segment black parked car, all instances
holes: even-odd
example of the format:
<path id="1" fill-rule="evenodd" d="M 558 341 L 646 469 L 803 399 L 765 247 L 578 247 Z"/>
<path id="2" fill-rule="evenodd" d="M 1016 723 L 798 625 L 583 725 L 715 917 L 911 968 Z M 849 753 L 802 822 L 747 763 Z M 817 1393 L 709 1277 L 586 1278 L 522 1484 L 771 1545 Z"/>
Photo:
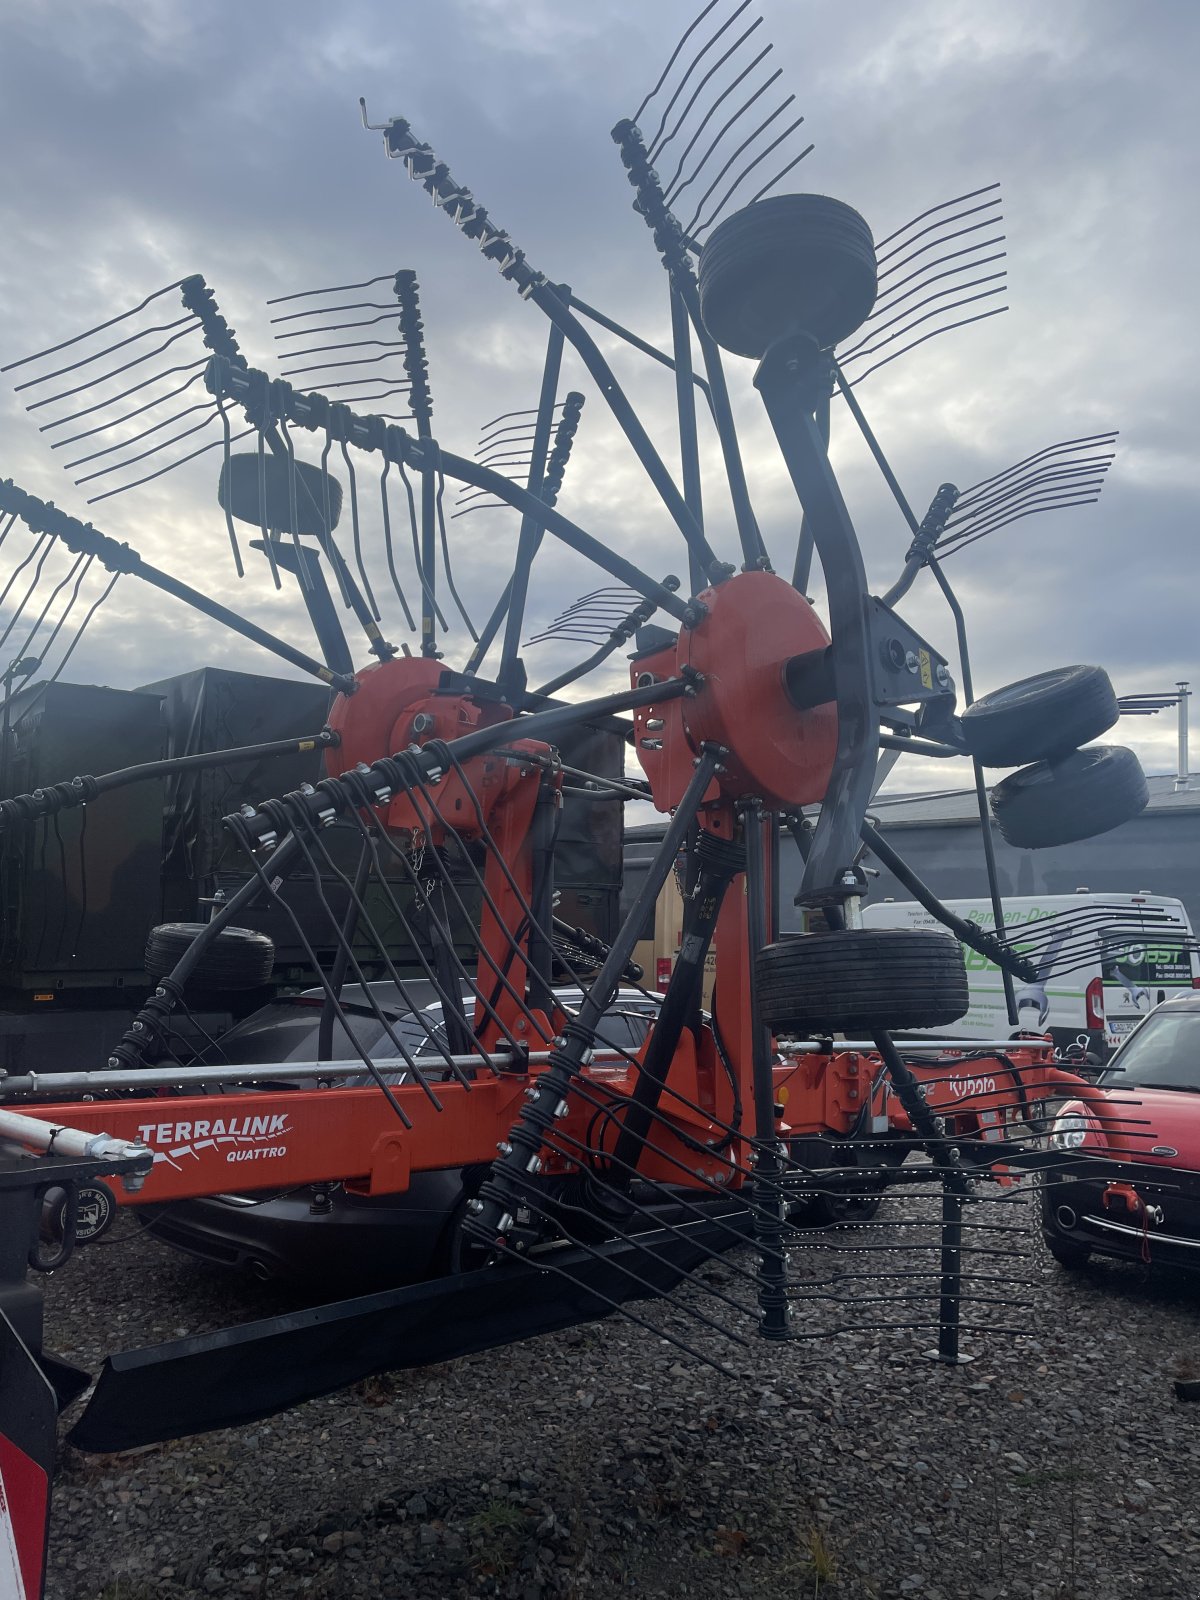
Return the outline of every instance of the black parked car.
<path id="1" fill-rule="evenodd" d="M 462 1270 L 465 1263 L 461 1224 L 471 1192 L 471 1174 L 453 1170 L 414 1174 L 408 1190 L 392 1195 L 358 1196 L 330 1183 L 290 1190 L 221 1195 L 138 1209 L 139 1219 L 165 1242 L 209 1262 L 248 1271 L 263 1279 L 283 1278 L 361 1292 Z M 220 1058 L 240 1065 L 315 1062 L 323 996 L 316 991 L 270 1003 L 225 1034 L 219 1042 Z M 440 1001 L 415 1012 L 389 983 L 373 983 L 370 995 L 416 1059 L 430 1058 L 434 1070 L 447 1035 Z M 341 998 L 354 1038 L 335 1025 L 332 1059 L 348 1059 L 362 1049 L 375 1060 L 396 1056 L 394 1045 L 358 986 L 347 986 Z M 657 1007 L 654 998 L 630 989 L 604 1017 L 603 1042 L 632 1052 L 642 1045 Z M 555 991 L 568 1007 L 582 999 L 579 989 Z M 433 995 L 432 985 L 412 984 L 417 1000 Z M 353 1086 L 373 1082 L 365 1069 L 361 1077 L 339 1080 Z M 404 1072 L 388 1073 L 389 1082 L 402 1081 Z M 272 1082 L 287 1085 L 286 1069 Z"/>

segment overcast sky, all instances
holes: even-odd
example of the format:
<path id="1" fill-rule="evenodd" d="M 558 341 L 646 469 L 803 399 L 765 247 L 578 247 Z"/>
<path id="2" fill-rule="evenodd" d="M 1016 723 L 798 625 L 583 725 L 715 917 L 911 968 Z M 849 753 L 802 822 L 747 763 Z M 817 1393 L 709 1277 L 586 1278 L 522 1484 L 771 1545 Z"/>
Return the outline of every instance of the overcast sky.
<path id="1" fill-rule="evenodd" d="M 487 418 L 535 402 L 547 327 L 359 124 L 357 97 L 365 94 L 373 121 L 403 113 L 538 268 L 662 346 L 670 341 L 664 277 L 608 132 L 635 109 L 698 7 L 694 0 L 442 0 L 438 5 L 263 0 L 237 6 L 210 0 L 8 0 L 0 5 L 0 365 L 60 341 L 193 271 L 205 274 L 252 363 L 278 370 L 265 303 L 272 296 L 413 267 L 421 284 L 438 439 L 469 455 Z M 1195 79 L 1200 11 L 1190 0 L 855 0 L 755 0 L 745 18 L 759 15 L 814 147 L 787 184 L 850 201 L 882 236 L 928 206 L 999 179 L 1003 186 L 1010 311 L 914 350 L 862 386 L 862 402 L 912 501 L 922 510 L 941 480 L 967 485 L 1058 439 L 1120 428 L 1119 451 L 1100 504 L 1019 522 L 947 563 L 969 613 L 977 693 L 1050 666 L 1092 660 L 1108 667 L 1121 694 L 1197 679 L 1197 483 L 1188 448 L 1199 412 L 1188 303 L 1196 234 Z M 84 517 L 178 575 L 308 648 L 312 640 L 296 592 L 275 595 L 258 556 L 239 586 L 214 491 L 220 451 L 90 510 L 11 389 L 17 373 L 0 380 L 0 474 Z M 567 514 L 657 575 L 687 572 L 679 539 L 574 356 L 562 380 L 588 397 L 560 506 Z M 71 660 L 69 678 L 130 686 L 212 661 L 275 673 L 271 659 L 164 597 L 124 578 Z M 833 453 L 878 591 L 893 581 L 908 536 L 846 414 L 835 410 Z M 752 363 L 728 358 L 756 508 L 778 566 L 789 569 L 798 518 L 751 383 Z M 486 613 L 509 568 L 518 518 L 497 510 L 452 522 L 457 571 L 473 611 Z M 673 471 L 678 462 L 669 378 L 607 337 L 602 341 Z M 529 602 L 530 631 L 602 578 L 548 540 Z M 1150 771 L 1174 770 L 1174 712 L 1120 726 Z M 907 618 L 954 659 L 949 615 L 926 577 L 903 605 Z M 727 503 L 709 473 L 708 534 L 723 556 L 736 555 Z M 891 788 L 942 785 L 959 775 L 910 760 L 897 770 Z M 534 682 L 565 662 L 559 646 L 529 654 Z M 30 544 L 15 533 L 0 554 L 0 587 Z M 377 528 L 363 515 L 373 572 L 380 573 Z M 396 604 L 384 608 L 389 637 L 406 638 Z M 445 645 L 450 662 L 462 660 L 462 629 Z"/>

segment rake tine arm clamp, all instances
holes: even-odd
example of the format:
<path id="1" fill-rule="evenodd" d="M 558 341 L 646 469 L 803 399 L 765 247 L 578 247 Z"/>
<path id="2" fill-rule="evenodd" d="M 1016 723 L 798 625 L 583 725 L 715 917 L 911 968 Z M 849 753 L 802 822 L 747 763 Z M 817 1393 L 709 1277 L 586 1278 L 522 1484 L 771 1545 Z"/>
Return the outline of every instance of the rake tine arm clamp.
<path id="1" fill-rule="evenodd" d="M 354 693 L 355 680 L 324 665 L 178 579 L 145 561 L 133 547 L 115 540 L 55 507 L 52 503 L 42 501 L 20 489 L 10 480 L 0 480 L 0 512 L 15 513 L 34 532 L 49 531 L 70 550 L 94 555 L 109 572 L 133 575 L 180 600 L 239 634 L 344 693 Z"/>
<path id="2" fill-rule="evenodd" d="M 559 297 L 546 275 L 534 269 L 504 231 L 496 226 L 468 190 L 457 184 L 429 145 L 417 140 L 408 121 L 395 117 L 383 127 L 388 158 L 402 160 L 411 179 L 420 183 L 435 203 L 498 269 L 502 277 L 516 286 L 522 298 L 531 300 L 546 314 L 578 352 L 708 580 L 717 583 L 733 570 L 714 553 L 595 341 Z"/>
<path id="3" fill-rule="evenodd" d="M 700 609 L 681 600 L 630 562 L 503 475 L 466 458 L 443 451 L 432 440 L 418 441 L 396 425 L 380 427 L 381 419 L 346 411 L 343 417 L 347 441 L 359 449 L 381 453 L 394 463 L 423 472 L 444 471 L 448 476 L 491 493 L 521 511 L 537 517 L 548 530 L 624 584 L 656 602 L 663 609 L 686 624 L 697 616 Z M 325 396 L 294 391 L 285 381 L 272 384 L 273 398 L 289 422 L 311 431 L 324 427 Z M 211 393 L 236 398 L 265 376 L 252 369 L 244 371 L 219 358 L 212 359 L 205 378 Z"/>
<path id="4" fill-rule="evenodd" d="M 699 341 L 709 386 L 712 413 L 721 446 L 746 570 L 770 569 L 769 559 L 752 509 L 719 349 L 702 322 L 697 280 L 682 227 L 667 206 L 658 176 L 649 160 L 640 130 L 633 121 L 623 120 L 614 127 L 611 133 L 637 197 L 634 207 L 646 220 L 670 280 L 683 302 Z"/>

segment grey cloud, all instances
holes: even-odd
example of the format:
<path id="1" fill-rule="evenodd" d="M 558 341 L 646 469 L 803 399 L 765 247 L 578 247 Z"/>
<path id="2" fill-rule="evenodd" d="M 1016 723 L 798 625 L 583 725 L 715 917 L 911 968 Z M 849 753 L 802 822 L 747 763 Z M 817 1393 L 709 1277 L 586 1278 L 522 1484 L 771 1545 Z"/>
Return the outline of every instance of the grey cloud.
<path id="1" fill-rule="evenodd" d="M 276 366 L 264 304 L 268 296 L 411 264 L 421 276 L 439 438 L 469 455 L 484 419 L 534 399 L 546 329 L 358 126 L 356 95 L 364 93 L 375 119 L 403 111 L 538 266 L 652 338 L 668 338 L 663 276 L 607 134 L 612 122 L 633 110 L 694 8 L 689 4 L 529 4 L 517 10 L 485 0 L 422 8 L 371 3 L 208 6 L 61 0 L 5 13 L 0 130 L 11 156 L 0 184 L 0 361 L 70 332 L 186 271 L 204 271 L 254 361 Z M 969 605 L 978 689 L 1068 660 L 1103 660 L 1123 689 L 1164 687 L 1195 672 L 1196 493 L 1190 459 L 1196 376 L 1183 325 L 1195 217 L 1187 212 L 1194 103 L 1189 76 L 1200 18 L 1190 7 L 1131 8 L 1114 0 L 988 7 L 966 0 L 828 7 L 768 0 L 765 25 L 818 148 L 793 175 L 797 186 L 845 195 L 885 233 L 921 208 L 998 177 L 1004 181 L 1013 309 L 906 356 L 863 386 L 862 399 L 919 512 L 944 477 L 967 484 L 1060 437 L 1120 426 L 1120 452 L 1100 505 L 1008 528 L 947 565 Z M 297 596 L 274 596 L 261 572 L 241 590 L 233 586 L 209 456 L 154 486 L 95 508 L 98 525 L 307 646 L 311 638 Z M 563 376 L 589 394 L 563 509 L 658 573 L 685 567 L 678 539 L 574 360 Z M 123 581 L 71 668 L 130 684 L 214 657 L 272 672 L 272 662 Z M 901 560 L 908 536 L 864 452 L 840 418 L 834 450 L 874 577 L 886 584 Z M 799 517 L 742 361 L 729 363 L 760 517 L 785 567 Z M 459 576 L 475 610 L 486 611 L 515 549 L 516 518 L 488 512 L 456 522 Z M 83 507 L 7 390 L 1 394 L 1 472 L 77 511 Z M 614 355 L 669 463 L 676 461 L 669 381 L 614 345 Z M 590 584 L 583 566 L 550 544 L 531 597 L 531 625 Z M 913 621 L 952 654 L 945 606 L 923 586 L 906 606 Z M 1160 769 L 1174 762 L 1164 729 L 1143 721 L 1121 731 Z M 714 462 L 705 485 L 713 534 L 730 551 L 730 520 Z"/>

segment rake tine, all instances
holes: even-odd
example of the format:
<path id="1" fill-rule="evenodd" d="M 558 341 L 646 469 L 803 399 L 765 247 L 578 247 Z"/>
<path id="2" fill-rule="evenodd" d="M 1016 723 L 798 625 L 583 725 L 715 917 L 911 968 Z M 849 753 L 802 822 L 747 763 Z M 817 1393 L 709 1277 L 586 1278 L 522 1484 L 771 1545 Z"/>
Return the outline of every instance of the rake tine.
<path id="1" fill-rule="evenodd" d="M 684 90 L 692 74 L 708 52 L 749 6 L 751 0 L 742 0 L 693 57 L 680 79 L 663 112 L 657 128 L 648 145 L 648 153 L 652 161 L 657 143 L 665 128 L 667 120 Z"/>
<path id="2" fill-rule="evenodd" d="M 847 382 L 847 388 L 853 389 L 863 382 L 874 373 L 910 351 L 938 336 L 1006 312 L 1010 308 L 1003 306 L 994 308 L 979 314 L 952 322 L 942 327 L 928 331 L 910 344 L 904 346 L 873 365 Z"/>
<path id="3" fill-rule="evenodd" d="M 761 15 L 742 33 L 722 56 L 712 65 L 700 80 L 671 131 L 655 149 L 653 159 L 659 158 L 676 136 L 700 95 L 712 78 L 749 37 L 762 25 Z M 772 48 L 769 44 L 757 59 L 761 60 Z M 744 70 L 749 71 L 756 62 Z M 739 77 L 735 82 L 741 82 Z"/>
<path id="4" fill-rule="evenodd" d="M 782 68 L 776 68 L 723 125 L 697 164 L 692 176 L 681 184 L 677 193 L 674 187 L 681 175 L 684 165 L 709 122 L 721 104 L 771 52 L 773 47 L 769 43 L 721 93 L 707 111 L 680 156 L 674 171 L 664 187 L 664 198 L 669 206 L 704 167 L 726 133 L 782 74 Z"/>
<path id="5" fill-rule="evenodd" d="M 700 12 L 682 35 L 655 85 L 642 101 L 632 120 L 637 122 L 649 103 L 661 89 L 670 71 L 690 36 L 718 2 L 718 0 L 709 0 L 709 2 Z"/>
<path id="6" fill-rule="evenodd" d="M 185 280 L 180 279 L 153 292 L 137 305 L 81 333 L 0 368 L 0 373 L 12 371 L 70 347 L 142 311 L 154 300 L 180 287 Z"/>

